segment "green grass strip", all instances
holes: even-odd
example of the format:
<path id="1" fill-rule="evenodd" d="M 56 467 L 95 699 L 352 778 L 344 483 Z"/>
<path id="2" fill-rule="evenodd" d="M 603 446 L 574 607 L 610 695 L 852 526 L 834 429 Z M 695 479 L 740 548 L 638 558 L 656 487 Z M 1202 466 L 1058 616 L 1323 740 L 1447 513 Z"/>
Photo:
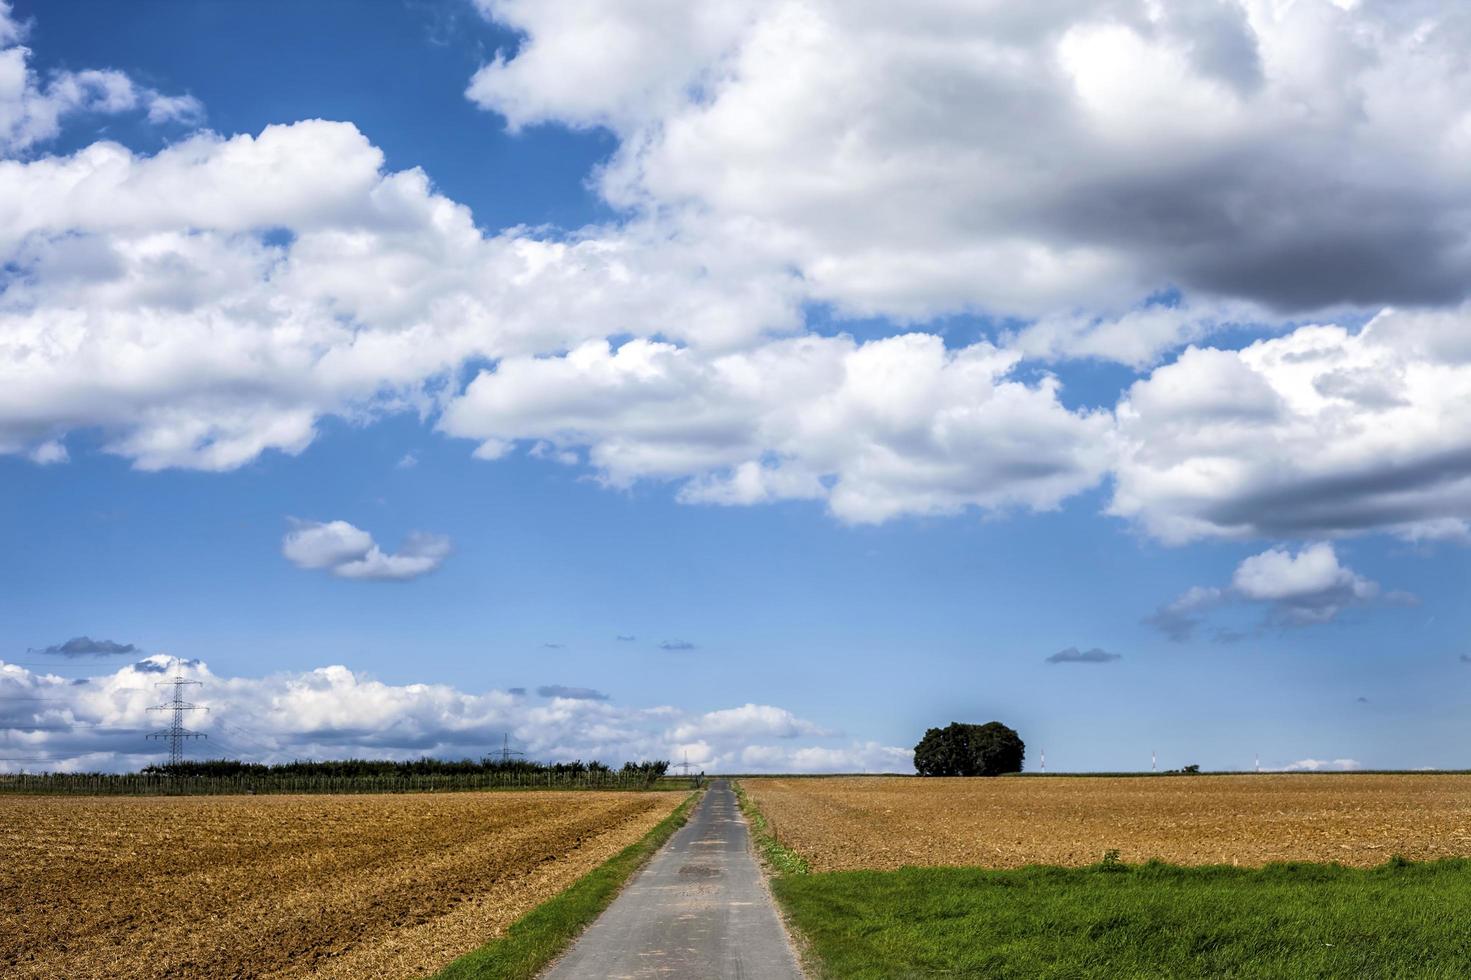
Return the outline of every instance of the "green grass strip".
<path id="1" fill-rule="evenodd" d="M 693 793 L 645 836 L 540 905 L 512 924 L 505 935 L 457 959 L 436 975 L 434 980 L 531 980 L 610 904 L 622 887 L 687 820 L 699 794 Z"/>
<path id="2" fill-rule="evenodd" d="M 770 867 L 781 875 L 804 875 L 810 873 L 810 866 L 805 859 L 777 839 L 768 821 L 744 790 L 739 781 L 732 783 L 740 808 L 748 822 L 753 841 L 759 853 Z"/>
<path id="3" fill-rule="evenodd" d="M 772 888 L 813 956 L 814 975 L 832 980 L 888 980 L 937 977 L 1170 978 L 1471 978 L 1471 945 L 1464 928 L 1471 905 L 1471 861 L 1454 859 L 1420 864 L 1396 859 L 1374 869 L 1300 863 L 1272 865 L 1262 869 L 1107 863 L 1088 868 L 1033 867 L 1011 870 L 967 868 L 906 868 L 891 872 L 861 871 L 781 876 Z"/>
<path id="4" fill-rule="evenodd" d="M 1471 912 L 1471 859 L 1412 862 L 1396 857 L 1373 869 L 1291 861 L 1254 869 L 1220 866 L 1184 867 L 1157 862 L 1129 866 L 1110 851 L 1099 864 L 1082 868 L 1033 866 L 1017 869 L 910 867 L 897 870 L 812 873 L 806 861 L 777 840 L 769 823 L 736 783 L 736 790 L 759 850 L 778 872 L 771 887 L 798 939 L 811 976 L 825 980 L 894 980 L 961 977 L 996 978 L 1246 978 L 1274 980 L 1305 978 L 1471 978 L 1471 944 L 1464 937 L 1464 923 Z"/>

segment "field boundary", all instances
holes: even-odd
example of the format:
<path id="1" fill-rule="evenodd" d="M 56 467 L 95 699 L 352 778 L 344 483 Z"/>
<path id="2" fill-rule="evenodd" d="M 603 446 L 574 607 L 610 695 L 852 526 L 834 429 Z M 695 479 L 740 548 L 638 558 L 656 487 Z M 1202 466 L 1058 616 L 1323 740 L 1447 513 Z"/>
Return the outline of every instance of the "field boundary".
<path id="1" fill-rule="evenodd" d="M 771 869 L 780 874 L 804 875 L 811 872 L 810 864 L 798 853 L 785 845 L 776 837 L 769 821 L 737 780 L 731 783 L 742 813 L 746 816 L 750 829 L 751 838 L 758 854 Z"/>
<path id="2" fill-rule="evenodd" d="M 695 791 L 646 835 L 510 925 L 503 936 L 456 959 L 432 977 L 439 980 L 532 980 L 575 939 L 607 907 L 626 883 L 687 820 L 702 791 Z"/>

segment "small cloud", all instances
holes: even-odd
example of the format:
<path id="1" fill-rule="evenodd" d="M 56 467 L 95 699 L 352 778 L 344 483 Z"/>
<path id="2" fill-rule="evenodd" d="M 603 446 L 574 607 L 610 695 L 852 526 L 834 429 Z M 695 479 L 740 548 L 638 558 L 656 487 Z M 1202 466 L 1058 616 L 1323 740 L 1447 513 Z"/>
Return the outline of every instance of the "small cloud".
<path id="1" fill-rule="evenodd" d="M 638 638 L 634 635 L 617 634 L 614 638 L 620 642 L 634 642 Z"/>
<path id="2" fill-rule="evenodd" d="M 1290 763 L 1283 767 L 1281 771 L 1291 772 L 1296 771 L 1349 771 L 1361 769 L 1362 765 L 1359 761 L 1349 758 L 1342 758 L 1330 760 L 1307 758 Z"/>
<path id="3" fill-rule="evenodd" d="M 414 453 L 407 453 L 401 457 L 395 465 L 399 469 L 410 469 L 418 465 L 418 459 Z"/>
<path id="4" fill-rule="evenodd" d="M 1469 664 L 1471 664 L 1471 654 L 1463 653 L 1459 655 L 1459 662 Z"/>
<path id="5" fill-rule="evenodd" d="M 325 569 L 336 577 L 365 580 L 404 581 L 428 574 L 440 566 L 451 550 L 449 538 L 443 536 L 415 532 L 408 534 L 397 553 L 385 553 L 369 533 L 344 521 L 316 522 L 293 520 L 294 527 L 283 539 L 282 554 L 302 569 Z"/>
<path id="6" fill-rule="evenodd" d="M 1274 548 L 1242 560 L 1233 576 L 1233 588 L 1241 596 L 1253 600 L 1281 603 L 1286 613 L 1297 615 L 1309 621 L 1322 621 L 1330 617 L 1347 601 L 1372 599 L 1378 592 L 1378 586 L 1340 563 L 1332 543 L 1321 542 L 1304 547 L 1294 554 L 1283 548 Z"/>
<path id="7" fill-rule="evenodd" d="M 508 693 L 514 696 L 523 696 L 527 693 L 527 689 L 523 687 L 513 687 L 508 689 Z"/>
<path id="8" fill-rule="evenodd" d="M 829 737 L 837 733 L 828 731 L 779 707 L 749 703 L 741 707 L 712 711 L 677 726 L 671 733 L 672 739 L 682 743 L 722 736 L 736 736 L 746 739 L 765 737 L 790 738 L 801 736 Z"/>
<path id="9" fill-rule="evenodd" d="M 197 125 L 203 122 L 205 115 L 204 106 L 198 99 L 190 95 L 171 96 L 151 91 L 146 93 L 147 109 L 147 117 L 150 123 L 157 124 L 175 122 L 185 125 Z"/>
<path id="10" fill-rule="evenodd" d="M 1283 548 L 1272 548 L 1242 560 L 1236 568 L 1229 588 L 1194 587 L 1142 621 L 1177 642 L 1189 641 L 1203 622 L 1203 611 L 1230 603 L 1254 604 L 1265 611 L 1263 626 L 1293 627 L 1332 622 L 1345 608 L 1377 602 L 1406 606 L 1418 605 L 1420 601 L 1414 594 L 1398 590 L 1382 593 L 1380 586 L 1340 562 L 1332 543 L 1321 542 L 1305 546 L 1295 553 Z"/>
<path id="11" fill-rule="evenodd" d="M 566 644 L 553 642 L 545 642 L 541 646 L 546 649 L 563 649 Z"/>
<path id="12" fill-rule="evenodd" d="M 537 688 L 538 695 L 545 698 L 558 698 L 576 700 L 609 700 L 609 695 L 594 689 L 579 687 L 571 687 L 560 685 L 545 685 Z"/>
<path id="13" fill-rule="evenodd" d="M 57 440 L 51 440 L 36 446 L 29 454 L 30 460 L 39 465 L 49 465 L 63 463 L 69 461 L 69 454 L 64 444 Z"/>
<path id="14" fill-rule="evenodd" d="M 1142 622 L 1157 629 L 1174 642 L 1187 642 L 1193 638 L 1196 631 L 1202 624 L 1201 612 L 1219 603 L 1222 598 L 1221 589 L 1195 586 L 1173 601 L 1159 608 Z"/>
<path id="15" fill-rule="evenodd" d="M 134 670 L 140 672 L 161 674 L 170 672 L 177 669 L 200 666 L 202 662 L 197 659 L 182 659 L 161 655 L 154 655 L 131 665 Z"/>
<path id="16" fill-rule="evenodd" d="M 1363 696 L 1359 696 L 1356 700 L 1357 703 L 1365 704 L 1369 703 L 1369 699 Z"/>
<path id="17" fill-rule="evenodd" d="M 486 460 L 494 460 L 502 458 L 511 452 L 515 445 L 513 442 L 491 438 L 484 441 L 473 451 L 472 456 L 477 459 Z"/>
<path id="18" fill-rule="evenodd" d="M 532 445 L 529 451 L 530 455 L 535 458 L 552 460 L 563 465 L 571 466 L 576 465 L 580 462 L 580 458 L 576 452 L 571 450 L 560 449 L 552 444 L 543 440 Z"/>
<path id="19" fill-rule="evenodd" d="M 132 643 L 124 644 L 109 640 L 94 640 L 86 636 L 79 636 L 62 643 L 39 649 L 31 648 L 29 652 L 50 655 L 58 655 L 70 657 L 126 655 L 141 653 L 140 649 Z"/>
<path id="20" fill-rule="evenodd" d="M 1329 622 L 1347 607 L 1384 599 L 1379 585 L 1340 563 L 1332 543 L 1322 542 L 1304 547 L 1295 554 L 1280 548 L 1274 548 L 1243 560 L 1233 575 L 1233 592 L 1243 600 L 1267 603 L 1267 621 L 1275 625 L 1298 626 Z M 1393 591 L 1389 601 L 1403 606 L 1418 603 L 1418 598 L 1407 592 Z"/>
<path id="21" fill-rule="evenodd" d="M 667 651 L 690 651 L 696 649 L 696 645 L 691 642 L 683 640 L 666 640 L 658 643 L 659 649 Z"/>
<path id="22" fill-rule="evenodd" d="M 1093 648 L 1083 652 L 1074 647 L 1069 647 L 1045 658 L 1045 662 L 1052 663 L 1107 663 L 1122 659 L 1122 655 L 1109 652 L 1100 648 Z"/>

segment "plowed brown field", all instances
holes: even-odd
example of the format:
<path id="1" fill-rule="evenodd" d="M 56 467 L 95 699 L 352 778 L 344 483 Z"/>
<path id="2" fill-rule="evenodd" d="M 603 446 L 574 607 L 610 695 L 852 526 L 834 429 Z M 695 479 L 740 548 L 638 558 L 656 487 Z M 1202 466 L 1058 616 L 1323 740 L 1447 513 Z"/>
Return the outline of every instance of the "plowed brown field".
<path id="1" fill-rule="evenodd" d="M 1346 774 L 1161 777 L 1041 777 L 978 779 L 864 778 L 748 779 L 741 782 L 769 821 L 776 836 L 820 870 L 936 865 L 1014 867 L 1030 864 L 1083 865 L 1097 862 L 1113 848 L 1129 863 L 1155 858 L 1175 863 L 1259 865 L 1277 860 L 1329 861 L 1361 866 L 1380 864 L 1396 853 L 1415 860 L 1471 855 L 1471 776 Z"/>
<path id="2" fill-rule="evenodd" d="M 649 831 L 685 797 L 683 793 L 521 792 L 363 796 L 284 796 L 176 798 L 0 798 L 0 976 L 90 978 L 289 976 L 393 978 L 420 975 L 495 937 L 511 922 Z"/>

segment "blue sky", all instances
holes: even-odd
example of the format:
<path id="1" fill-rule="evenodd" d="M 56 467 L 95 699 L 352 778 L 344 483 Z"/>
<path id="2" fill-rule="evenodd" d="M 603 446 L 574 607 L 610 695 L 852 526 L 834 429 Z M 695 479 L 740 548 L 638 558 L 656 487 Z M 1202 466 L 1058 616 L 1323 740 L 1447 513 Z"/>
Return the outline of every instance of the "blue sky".
<path id="1" fill-rule="evenodd" d="M 870 34 L 855 11 L 756 4 L 730 22 L 655 3 L 562 18 L 520 3 L 94 4 L 66 9 L 17 1 L 6 18 L 31 80 L 0 100 L 0 147 L 18 176 L 0 184 L 14 227 L 0 284 L 0 353 L 14 397 L 0 405 L 0 651 L 8 757 L 71 768 L 136 766 L 152 675 L 118 659 L 36 653 L 80 635 L 201 661 L 219 749 L 243 755 L 477 753 L 512 738 L 545 757 L 681 755 L 721 769 L 897 769 L 928 725 L 1003 719 L 1056 771 L 1201 764 L 1207 768 L 1463 766 L 1471 492 L 1461 460 L 1471 448 L 1464 299 L 1433 273 L 1458 228 L 1424 241 L 1365 205 L 1331 221 L 1308 176 L 1333 158 L 1332 79 L 1286 78 L 1271 56 L 1287 35 L 1343 44 L 1352 24 L 1265 22 L 1253 3 L 1218 25 L 1130 20 L 964 26 L 1029 57 L 1108 137 L 1039 101 L 1028 117 L 1058 145 L 1096 141 L 1112 177 L 1059 160 L 1044 184 L 1006 149 L 1018 88 L 933 55 L 907 64 L 908 22 Z M 1471 190 L 1439 169 L 1466 151 L 1448 146 L 1419 183 L 1375 172 L 1395 131 L 1371 118 L 1351 139 L 1343 194 L 1404 210 L 1454 204 Z M 1224 189 L 1249 202 L 1293 201 L 1271 231 L 1213 213 L 1220 161 L 1255 152 L 1264 174 Z M 128 175 L 99 197 L 47 177 L 60 160 L 88 168 L 100 140 L 129 149 Z M 1263 136 L 1291 82 L 1322 98 L 1323 133 L 1290 146 Z M 822 86 L 849 71 L 852 49 L 891 83 L 879 102 L 835 99 Z M 1182 102 L 1129 113 L 1155 71 L 1183 72 Z M 1258 53 L 1223 64 L 1187 61 L 1234 30 Z M 1186 96 L 1221 102 L 1219 131 L 1190 132 Z M 296 126 L 268 153 L 264 129 L 320 118 L 354 129 Z M 1420 259 L 1403 269 L 1374 252 L 1385 240 Z M 590 689 L 606 698 L 539 697 L 549 685 Z M 1448 10 L 1432 41 L 1452 45 L 1461 26 Z M 1179 139 L 1180 159 L 1146 150 L 1165 132 Z M 1398 92 L 1379 75 L 1360 80 L 1390 106 Z M 1395 17 L 1370 4 L 1359 15 L 1393 34 Z M 417 167 L 431 183 L 405 188 L 390 176 Z M 429 216 L 452 201 L 474 222 Z M 1100 663 L 1048 657 L 1098 649 Z"/>

